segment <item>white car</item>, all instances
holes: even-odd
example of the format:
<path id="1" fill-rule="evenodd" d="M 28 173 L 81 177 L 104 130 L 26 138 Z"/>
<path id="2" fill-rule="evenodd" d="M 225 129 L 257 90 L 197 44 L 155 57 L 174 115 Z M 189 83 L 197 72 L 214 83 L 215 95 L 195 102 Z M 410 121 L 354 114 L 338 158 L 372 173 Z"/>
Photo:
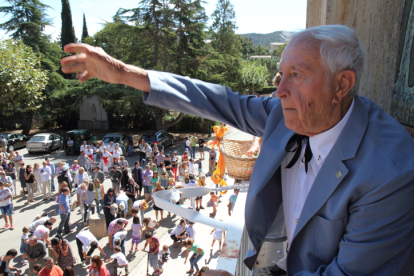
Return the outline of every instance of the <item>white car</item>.
<path id="1" fill-rule="evenodd" d="M 46 152 L 50 153 L 55 149 L 59 149 L 61 146 L 61 140 L 59 135 L 51 133 L 42 133 L 32 136 L 32 137 L 26 144 L 26 150 L 27 148 L 29 155 L 30 153 L 39 152 Z"/>

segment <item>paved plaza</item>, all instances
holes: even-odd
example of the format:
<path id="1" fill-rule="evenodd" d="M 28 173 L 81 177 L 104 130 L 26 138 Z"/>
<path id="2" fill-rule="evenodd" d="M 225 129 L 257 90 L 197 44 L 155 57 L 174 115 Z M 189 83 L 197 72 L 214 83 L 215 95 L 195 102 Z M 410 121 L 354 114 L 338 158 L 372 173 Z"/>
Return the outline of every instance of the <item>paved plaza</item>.
<path id="1" fill-rule="evenodd" d="M 60 221 L 58 210 L 58 204 L 54 201 L 42 201 L 42 194 L 36 193 L 34 199 L 36 201 L 29 205 L 26 204 L 26 197 L 21 197 L 14 200 L 14 213 L 13 217 L 15 229 L 0 229 L 0 238 L 3 250 L 0 254 L 4 254 L 9 249 L 14 248 L 19 251 L 22 231 L 24 226 L 28 226 L 35 216 L 47 211 L 50 216 L 57 216 L 57 222 L 55 223 L 51 232 L 51 237 L 55 236 L 57 227 Z M 178 223 L 181 218 L 175 215 L 167 217 L 168 212 L 164 211 L 164 220 L 156 230 L 155 236 L 159 238 L 161 246 L 166 245 L 170 246 L 171 255 L 169 260 L 163 265 L 164 271 L 163 275 L 186 275 L 186 271 L 190 269 L 189 259 L 192 254 L 190 254 L 186 264 L 184 266 L 185 254 L 184 248 L 174 248 L 169 233 Z M 201 247 L 205 252 L 204 256 L 198 263 L 200 268 L 205 265 L 215 268 L 219 254 L 217 242 L 211 249 L 212 235 L 209 235 L 214 228 L 196 223 L 194 227 L 196 231 L 196 239 L 195 243 Z M 74 268 L 77 275 L 88 275 L 89 263 L 86 269 L 81 268 L 79 256 L 78 257 L 75 237 L 77 232 L 81 231 L 84 227 L 82 218 L 78 207 L 70 215 L 71 229 L 75 232 L 63 237 L 69 241 L 77 261 Z M 147 268 L 147 253 L 140 251 L 130 254 L 129 251 L 131 244 L 131 232 L 129 232 L 125 243 L 129 265 L 130 275 L 144 275 Z M 26 164 L 33 164 L 36 162 L 42 162 L 46 156 L 56 165 L 62 160 L 71 164 L 78 156 L 65 156 L 64 151 L 55 151 L 49 154 L 28 155 L 26 149 L 19 150 L 24 156 L 24 160 Z M 229 221 L 228 210 L 228 200 L 233 191 L 229 191 L 221 197 L 216 218 L 225 221 Z M 236 139 L 246 140 L 251 139 L 251 136 L 233 129 L 228 132 L 227 138 Z M 179 143 L 165 149 L 166 154 L 171 154 L 176 150 L 181 157 L 184 148 L 183 143 Z M 99 243 L 107 255 L 112 256 L 113 252 L 109 247 L 108 238 L 106 237 L 99 240 Z M 12 265 L 22 269 L 24 275 L 28 275 L 28 265 L 21 265 L 21 253 L 15 259 Z M 203 197 L 203 205 L 206 209 L 199 211 L 207 216 L 213 211 L 211 207 L 207 208 L 206 204 L 210 197 L 208 195 Z M 137 155 L 126 158 L 131 168 L 137 159 Z M 208 167 L 208 154 L 206 151 L 203 163 L 204 173 Z M 151 216 L 155 217 L 155 212 L 151 207 L 145 212 L 145 216 Z M 108 177 L 104 180 L 105 190 L 112 186 Z M 132 222 L 132 217 L 127 217 L 129 223 L 127 229 L 129 229 Z M 208 176 L 207 178 L 207 185 L 214 185 Z M 145 241 L 140 241 L 139 248 L 143 248 Z M 230 186 L 234 181 L 229 178 L 228 183 Z M 72 193 L 72 200 L 76 199 L 76 194 Z M 189 206 L 190 202 L 187 200 L 183 203 Z M 1 228 L 4 223 L 3 218 L 0 223 Z M 198 151 L 195 158 L 199 157 Z M 56 180 L 54 185 L 57 187 Z M 21 184 L 18 181 L 17 186 Z"/>

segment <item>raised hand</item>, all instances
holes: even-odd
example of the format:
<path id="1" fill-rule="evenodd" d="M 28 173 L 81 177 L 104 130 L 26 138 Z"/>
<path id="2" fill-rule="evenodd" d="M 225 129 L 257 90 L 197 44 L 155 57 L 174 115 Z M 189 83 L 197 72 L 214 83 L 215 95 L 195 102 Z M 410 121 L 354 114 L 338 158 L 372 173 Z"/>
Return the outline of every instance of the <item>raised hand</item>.
<path id="1" fill-rule="evenodd" d="M 78 53 L 75 55 L 66 57 L 61 60 L 62 70 L 65 73 L 79 73 L 78 77 L 80 82 L 84 82 L 91 78 L 97 78 L 109 83 L 119 84 L 120 83 L 148 92 L 150 91 L 150 85 L 146 70 L 141 68 L 126 64 L 110 56 L 101 48 L 92 46 L 85 44 L 69 44 L 64 46 L 64 50 L 69 53 Z"/>

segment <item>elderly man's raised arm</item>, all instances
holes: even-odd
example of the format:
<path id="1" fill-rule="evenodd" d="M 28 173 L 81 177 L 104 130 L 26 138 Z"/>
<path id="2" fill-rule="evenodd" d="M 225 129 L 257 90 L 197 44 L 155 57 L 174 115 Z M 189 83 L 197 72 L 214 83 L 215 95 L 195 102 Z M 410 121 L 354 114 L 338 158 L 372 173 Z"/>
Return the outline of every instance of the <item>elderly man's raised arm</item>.
<path id="1" fill-rule="evenodd" d="M 70 44 L 65 46 L 65 51 L 79 54 L 61 59 L 63 73 L 79 73 L 79 81 L 83 82 L 94 77 L 110 83 L 121 83 L 149 93 L 144 93 L 144 99 L 146 103 L 160 107 L 174 110 L 226 123 L 256 136 L 263 136 L 264 128 L 268 116 L 274 105 L 279 103 L 278 100 L 272 100 L 268 98 L 261 98 L 242 96 L 221 85 L 212 84 L 176 75 L 145 70 L 122 62 L 111 57 L 100 48 L 84 44 Z"/>

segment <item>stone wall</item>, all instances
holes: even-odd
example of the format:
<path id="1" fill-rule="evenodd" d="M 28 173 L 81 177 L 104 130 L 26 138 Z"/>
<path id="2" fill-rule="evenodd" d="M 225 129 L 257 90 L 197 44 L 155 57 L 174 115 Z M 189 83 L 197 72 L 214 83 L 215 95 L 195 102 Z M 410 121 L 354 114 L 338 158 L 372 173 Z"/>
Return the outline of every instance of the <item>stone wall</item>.
<path id="1" fill-rule="evenodd" d="M 394 76 L 395 78 L 394 91 L 391 114 L 400 122 L 406 125 L 414 126 L 414 57 L 414 0 L 404 0 L 404 6 L 400 22 L 400 35 L 398 43 L 397 62 Z M 414 133 L 409 131 L 412 136 Z"/>
<path id="2" fill-rule="evenodd" d="M 107 114 L 100 103 L 98 96 L 87 97 L 85 96 L 79 106 L 80 118 L 78 122 L 78 128 L 82 129 L 85 128 L 90 130 L 107 131 L 109 127 L 107 119 Z"/>
<path id="3" fill-rule="evenodd" d="M 394 73 L 396 69 L 401 20 L 404 4 L 404 0 L 308 0 L 307 15 L 307 28 L 327 24 L 337 24 L 346 25 L 354 30 L 363 43 L 366 54 L 366 64 L 359 94 L 367 97 L 375 101 L 387 112 L 391 113 L 392 101 L 394 90 Z"/>

